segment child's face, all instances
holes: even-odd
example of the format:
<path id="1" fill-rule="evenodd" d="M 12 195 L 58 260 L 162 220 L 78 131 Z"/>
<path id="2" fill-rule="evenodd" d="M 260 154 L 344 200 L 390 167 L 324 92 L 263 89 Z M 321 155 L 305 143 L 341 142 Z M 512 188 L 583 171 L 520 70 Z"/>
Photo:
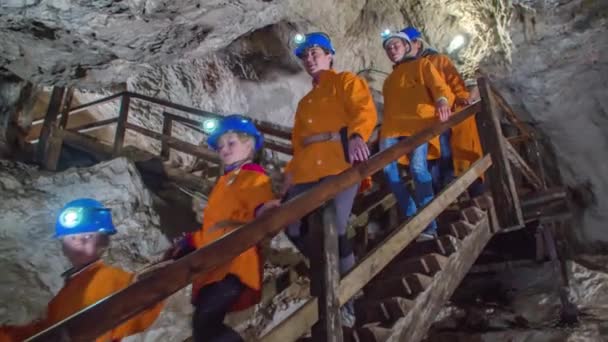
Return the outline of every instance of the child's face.
<path id="1" fill-rule="evenodd" d="M 63 237 L 61 241 L 64 254 L 74 267 L 82 266 L 94 261 L 100 257 L 106 244 L 102 240 L 108 238 L 100 233 L 83 233 L 81 234 L 74 234 Z"/>
<path id="2" fill-rule="evenodd" d="M 230 132 L 221 136 L 218 141 L 218 151 L 220 158 L 225 165 L 232 165 L 251 157 L 254 148 L 253 143 L 253 138 L 248 137 L 246 138 L 241 137 L 236 133 Z"/>

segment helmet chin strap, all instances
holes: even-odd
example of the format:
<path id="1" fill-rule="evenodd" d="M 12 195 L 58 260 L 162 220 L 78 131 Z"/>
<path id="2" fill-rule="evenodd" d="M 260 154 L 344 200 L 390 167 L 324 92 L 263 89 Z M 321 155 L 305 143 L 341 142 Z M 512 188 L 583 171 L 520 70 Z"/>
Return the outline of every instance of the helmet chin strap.
<path id="1" fill-rule="evenodd" d="M 226 173 L 241 167 L 243 165 L 252 162 L 252 157 L 249 156 L 245 158 L 229 165 L 226 165 L 224 168 L 225 173 Z"/>

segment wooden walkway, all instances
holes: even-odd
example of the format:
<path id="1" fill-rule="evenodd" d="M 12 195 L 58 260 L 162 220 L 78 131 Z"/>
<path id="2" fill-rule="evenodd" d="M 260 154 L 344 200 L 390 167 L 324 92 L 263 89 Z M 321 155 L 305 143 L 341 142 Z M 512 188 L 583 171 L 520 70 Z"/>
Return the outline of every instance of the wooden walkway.
<path id="1" fill-rule="evenodd" d="M 295 341 L 312 329 L 312 341 L 421 341 L 437 314 L 494 236 L 523 228 L 527 223 L 560 221 L 567 203 L 566 193 L 555 182 L 546 179 L 541 163 L 535 163 L 520 153 L 522 144 L 535 140 L 534 132 L 519 119 L 485 79 L 479 79 L 482 101 L 466 108 L 449 119 L 373 156 L 369 161 L 357 165 L 324 184 L 313 189 L 232 232 L 224 238 L 162 268 L 155 270 L 129 287 L 86 309 L 34 337 L 29 341 L 59 341 L 67 335 L 71 341 L 88 341 L 189 284 L 194 276 L 211 269 L 281 231 L 288 222 L 308 216 L 311 232 L 318 246 L 306 273 L 310 275 L 312 299 L 260 339 L 266 342 Z M 394 213 L 385 223 L 383 238 L 369 239 L 365 229 L 358 229 L 357 238 L 361 258 L 356 267 L 341 279 L 337 273 L 337 248 L 333 220 L 335 209 L 328 200 L 340 191 L 379 171 L 390 162 L 411 151 L 417 146 L 475 114 L 486 155 L 439 194 L 411 220 L 401 223 L 395 214 L 395 201 L 381 181 L 375 189 L 358 197 L 355 204 L 356 226 L 365 227 L 373 215 Z M 71 109 L 65 104 L 66 90 L 55 88 L 43 127 L 38 147 L 40 162 L 49 169 L 56 167 L 62 144 L 69 144 L 104 158 L 129 155 L 129 148 L 123 146 L 125 131 L 130 130 L 160 141 L 163 147 L 158 158 L 167 159 L 171 150 L 177 150 L 205 160 L 211 165 L 219 163 L 216 154 L 207 148 L 184 141 L 172 135 L 173 124 L 180 124 L 200 132 L 200 121 L 175 113 L 180 112 L 203 118 L 217 118 L 216 114 L 126 92 Z M 173 113 L 165 111 L 162 132 L 155 132 L 128 122 L 130 100 L 145 101 L 171 109 Z M 65 130 L 69 114 L 120 98 L 121 103 L 118 117 Z M 289 129 L 264 122 L 255 122 L 268 139 L 267 148 L 276 153 L 291 154 Z M 357 324 L 353 330 L 340 328 L 339 307 L 361 292 L 356 300 Z M 209 191 L 210 182 L 180 170 L 169 170 L 172 180 L 203 192 Z M 84 131 L 116 123 L 114 146 L 103 145 L 85 135 Z M 490 191 L 480 198 L 462 200 L 467 188 L 483 173 Z M 415 243 L 416 238 L 432 220 L 439 218 L 439 239 Z M 501 126 L 501 118 L 508 120 L 519 132 L 514 136 L 504 136 Z M 551 250 L 552 238 L 540 237 L 547 250 Z M 151 158 L 140 150 L 134 154 Z"/>

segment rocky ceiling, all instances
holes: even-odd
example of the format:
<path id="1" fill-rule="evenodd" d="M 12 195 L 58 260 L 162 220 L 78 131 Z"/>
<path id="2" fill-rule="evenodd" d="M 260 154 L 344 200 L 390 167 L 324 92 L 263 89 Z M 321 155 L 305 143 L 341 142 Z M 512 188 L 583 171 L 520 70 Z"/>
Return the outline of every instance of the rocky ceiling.
<path id="1" fill-rule="evenodd" d="M 507 30 L 511 7 L 508 0 L 414 0 L 398 1 L 376 0 L 331 1 L 267 0 L 211 1 L 117 0 L 5 0 L 0 5 L 0 65 L 21 77 L 39 84 L 67 84 L 96 89 L 126 82 L 130 77 L 164 65 L 173 65 L 209 57 L 216 52 L 228 52 L 242 60 L 252 56 L 259 63 L 264 62 L 295 69 L 294 61 L 289 55 L 289 38 L 295 31 L 316 29 L 326 31 L 334 38 L 338 51 L 338 66 L 354 70 L 372 67 L 388 70 L 388 65 L 379 44 L 379 33 L 384 27 L 401 28 L 408 22 L 423 28 L 427 39 L 437 47 L 444 50 L 456 34 L 461 34 L 467 38 L 468 43 L 457 56 L 467 72 L 472 71 L 481 60 L 492 55 L 508 59 L 510 42 Z"/>

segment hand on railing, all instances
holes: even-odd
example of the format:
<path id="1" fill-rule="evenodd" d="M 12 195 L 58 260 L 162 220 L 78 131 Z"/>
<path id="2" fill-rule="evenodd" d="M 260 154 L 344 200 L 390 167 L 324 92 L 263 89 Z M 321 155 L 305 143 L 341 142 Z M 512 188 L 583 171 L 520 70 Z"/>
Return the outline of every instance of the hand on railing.
<path id="1" fill-rule="evenodd" d="M 451 114 L 451 111 L 448 102 L 445 98 L 440 98 L 436 103 L 436 114 L 439 118 L 441 122 L 444 122 L 448 120 Z"/>
<path id="2" fill-rule="evenodd" d="M 367 145 L 363 139 L 360 136 L 356 135 L 349 139 L 348 145 L 349 159 L 351 163 L 358 162 L 362 162 L 368 159 L 370 155 L 370 151 Z"/>
<path id="3" fill-rule="evenodd" d="M 280 193 L 281 197 L 285 196 L 290 188 L 292 187 L 293 183 L 293 177 L 291 173 L 287 171 L 284 174 L 283 180 L 283 184 L 282 184 Z"/>

